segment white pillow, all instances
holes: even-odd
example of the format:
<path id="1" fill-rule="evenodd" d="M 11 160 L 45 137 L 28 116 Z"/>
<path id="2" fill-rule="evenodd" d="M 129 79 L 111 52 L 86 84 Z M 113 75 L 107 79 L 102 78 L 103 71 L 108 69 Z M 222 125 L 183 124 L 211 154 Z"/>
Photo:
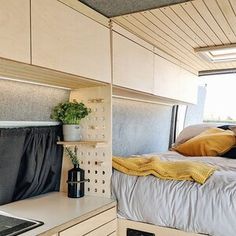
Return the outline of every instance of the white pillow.
<path id="1" fill-rule="evenodd" d="M 198 135 L 208 129 L 217 126 L 214 124 L 195 124 L 197 125 L 192 125 L 185 128 L 181 131 L 176 140 L 174 144 L 174 146 L 181 144 L 194 137 Z"/>

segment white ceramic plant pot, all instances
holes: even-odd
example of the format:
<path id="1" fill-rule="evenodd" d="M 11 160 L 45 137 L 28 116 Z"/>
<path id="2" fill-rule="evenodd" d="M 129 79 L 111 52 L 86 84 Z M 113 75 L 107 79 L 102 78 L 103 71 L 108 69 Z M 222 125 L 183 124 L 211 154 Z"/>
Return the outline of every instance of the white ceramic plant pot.
<path id="1" fill-rule="evenodd" d="M 79 141 L 81 138 L 80 130 L 80 126 L 78 125 L 63 125 L 63 133 L 64 141 Z"/>

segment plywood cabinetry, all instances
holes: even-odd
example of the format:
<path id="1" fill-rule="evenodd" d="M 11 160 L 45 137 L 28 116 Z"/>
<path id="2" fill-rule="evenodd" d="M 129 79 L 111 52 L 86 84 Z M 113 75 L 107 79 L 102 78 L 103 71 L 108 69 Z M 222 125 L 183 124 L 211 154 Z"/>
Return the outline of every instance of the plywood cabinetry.
<path id="1" fill-rule="evenodd" d="M 59 233 L 60 236 L 80 236 L 84 235 L 93 236 L 101 236 L 99 235 L 107 236 L 117 231 L 116 207 L 114 207 L 100 214 L 94 216 L 82 222 Z"/>
<path id="2" fill-rule="evenodd" d="M 113 78 L 113 84 L 119 86 L 136 90 L 149 93 L 153 93 L 154 82 L 153 78 L 154 62 L 154 53 L 141 46 L 132 41 L 117 33 L 113 32 L 113 71 L 114 69 Z"/>
<path id="3" fill-rule="evenodd" d="M 32 0 L 32 63 L 36 65 L 78 75 L 84 77 L 106 82 L 111 82 L 110 49 L 110 32 L 108 28 L 83 15 L 77 11 L 56 0 Z"/>
<path id="4" fill-rule="evenodd" d="M 175 64 L 170 62 L 163 58 L 155 54 L 155 67 L 154 78 L 155 84 L 154 91 L 155 95 L 156 95 L 173 99 L 178 100 L 189 103 L 196 103 L 197 93 L 197 76 L 183 69 L 179 66 Z"/>
<path id="5" fill-rule="evenodd" d="M 0 11 L 0 57 L 6 58 L 14 60 L 23 62 L 30 63 L 30 0 L 23 0 L 19 1 L 13 0 L 1 0 Z"/>

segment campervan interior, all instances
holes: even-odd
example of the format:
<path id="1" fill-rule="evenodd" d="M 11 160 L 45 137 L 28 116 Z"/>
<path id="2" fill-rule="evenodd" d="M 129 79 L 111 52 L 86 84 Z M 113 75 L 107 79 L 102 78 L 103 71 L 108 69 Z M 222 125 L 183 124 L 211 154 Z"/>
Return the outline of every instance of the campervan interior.
<path id="1" fill-rule="evenodd" d="M 236 114 L 234 106 L 235 100 L 236 74 L 236 0 L 129 0 L 117 0 L 111 1 L 95 0 L 0 0 L 0 235 L 49 236 L 236 236 Z"/>

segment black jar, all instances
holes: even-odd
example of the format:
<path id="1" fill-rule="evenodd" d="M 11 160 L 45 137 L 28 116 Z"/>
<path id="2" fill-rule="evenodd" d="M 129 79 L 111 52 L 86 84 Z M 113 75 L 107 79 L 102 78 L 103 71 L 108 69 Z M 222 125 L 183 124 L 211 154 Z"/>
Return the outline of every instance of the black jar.
<path id="1" fill-rule="evenodd" d="M 68 172 L 68 182 L 67 180 L 68 186 L 68 197 L 73 198 L 79 198 L 84 196 L 84 183 L 85 181 L 84 170 L 79 167 L 79 165 L 74 165 L 74 168 L 70 169 Z"/>

